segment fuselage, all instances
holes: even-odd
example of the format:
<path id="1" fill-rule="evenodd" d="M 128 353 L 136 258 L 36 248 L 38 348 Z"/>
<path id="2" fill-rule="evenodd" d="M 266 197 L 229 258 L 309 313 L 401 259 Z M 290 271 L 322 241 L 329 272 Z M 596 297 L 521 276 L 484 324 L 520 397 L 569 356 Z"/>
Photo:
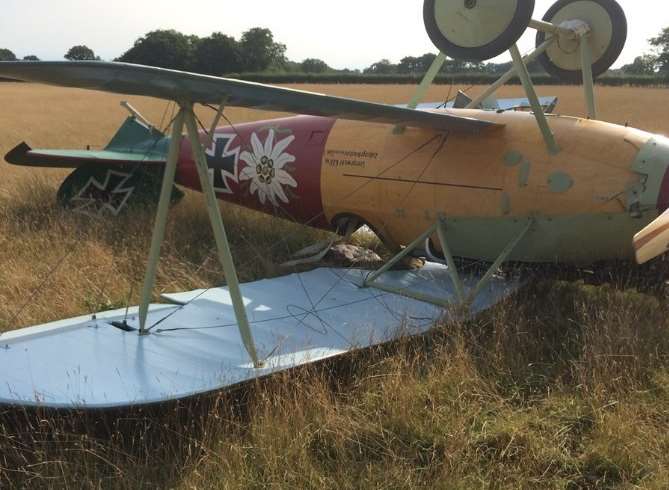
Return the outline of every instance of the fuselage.
<path id="1" fill-rule="evenodd" d="M 445 220 L 450 250 L 458 256 L 492 261 L 532 220 L 532 228 L 510 257 L 514 261 L 588 263 L 600 260 L 633 258 L 632 236 L 669 206 L 669 140 L 639 130 L 591 120 L 549 115 L 550 124 L 561 151 L 550 155 L 532 114 L 521 112 L 493 112 L 473 110 L 451 110 L 455 113 L 505 125 L 479 134 L 448 133 L 412 128 L 398 130 L 389 125 L 307 116 L 292 117 L 219 128 L 206 154 L 218 198 L 307 225 L 334 230 L 343 218 L 355 217 L 368 224 L 389 246 L 398 247 L 410 243 L 441 217 Z M 199 191 L 199 183 L 187 139 L 183 141 L 177 177 L 179 184 Z"/>

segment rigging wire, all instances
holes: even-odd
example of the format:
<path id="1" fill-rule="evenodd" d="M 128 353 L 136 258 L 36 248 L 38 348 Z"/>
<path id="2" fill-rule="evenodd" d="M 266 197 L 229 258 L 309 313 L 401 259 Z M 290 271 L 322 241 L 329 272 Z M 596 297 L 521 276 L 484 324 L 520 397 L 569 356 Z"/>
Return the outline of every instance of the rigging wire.
<path id="1" fill-rule="evenodd" d="M 65 261 L 77 251 L 83 241 L 79 240 L 70 247 L 68 252 L 61 257 L 47 272 L 45 276 L 38 286 L 34 288 L 29 297 L 10 319 L 8 323 L 10 325 L 14 323 L 24 311 L 42 291 L 43 289 L 54 274 L 58 271 Z"/>
<path id="2" fill-rule="evenodd" d="M 299 272 L 297 277 L 311 305 L 311 309 L 302 314 L 290 314 L 282 319 L 294 318 L 301 324 L 307 326 L 304 322 L 308 316 L 313 315 L 325 326 L 336 332 L 333 328 L 318 315 L 319 312 L 331 310 L 329 308 L 318 310 L 319 306 L 345 277 L 334 273 L 339 279 L 321 297 L 318 301 L 314 303 Z M 169 102 L 163 112 L 159 125 L 160 129 L 171 109 L 169 121 L 163 130 L 160 130 L 162 137 L 155 136 L 152 146 L 146 148 L 142 160 L 135 163 L 130 173 L 131 178 L 148 158 L 176 118 L 174 114 L 175 108 L 174 102 Z M 14 322 L 41 291 L 48 281 L 60 268 L 65 261 L 76 251 L 77 246 L 70 248 L 67 254 L 60 258 L 49 271 L 39 286 L 32 292 L 30 297 L 12 317 L 10 323 Z M 185 307 L 201 297 L 213 288 L 213 286 L 202 291 L 197 295 L 162 319 L 153 324 L 148 330 L 152 330 Z M 433 142 L 436 137 L 433 138 L 379 173 L 377 178 L 388 172 Z M 313 223 L 324 216 L 324 211 L 319 213 L 304 223 L 300 222 L 282 206 L 275 206 L 275 211 L 282 211 L 287 218 L 295 223 L 306 225 Z M 246 149 L 250 148 L 249 142 L 244 139 L 234 125 L 224 113 L 222 116 L 238 136 Z M 371 177 L 343 198 L 348 199 L 371 183 L 375 177 Z M 271 252 L 279 245 L 288 245 L 287 238 L 282 238 L 269 248 Z M 378 299 L 384 294 L 371 296 L 387 308 L 389 312 L 395 316 L 388 306 Z M 210 131 L 205 128 L 200 119 L 196 116 L 197 121 L 205 133 L 210 136 Z M 165 330 L 158 329 L 157 333 L 184 329 L 173 329 Z M 247 243 L 252 244 L 243 234 L 242 237 Z M 208 103 L 206 107 L 219 111 Z M 348 306 L 358 303 L 353 302 L 342 306 Z M 253 247 L 254 252 L 259 255 L 258 251 Z M 292 306 L 297 308 L 304 309 L 293 304 Z"/>
<path id="3" fill-rule="evenodd" d="M 294 319 L 298 321 L 298 324 L 303 324 L 304 319 L 299 316 L 307 316 L 312 314 L 311 312 L 307 313 L 292 314 L 289 310 L 295 308 L 304 310 L 304 308 L 298 305 L 287 305 L 288 314 L 251 322 L 252 325 L 266 324 L 271 322 Z M 166 329 L 157 329 L 155 333 L 156 334 L 190 331 L 209 330 L 238 327 L 238 323 L 232 323 L 195 327 L 178 327 Z M 316 311 L 316 313 L 322 313 L 334 311 L 356 305 L 361 304 L 380 297 L 386 296 L 386 293 L 380 293 L 367 298 L 357 300 L 333 306 L 323 308 Z M 430 317 L 409 317 L 413 320 L 424 321 L 434 321 Z M 337 332 L 335 328 L 330 327 L 331 330 L 342 338 L 346 339 Z M 310 330 L 318 331 L 309 326 Z M 317 333 L 323 333 L 321 330 Z"/>
<path id="4" fill-rule="evenodd" d="M 371 183 L 374 179 L 382 176 L 431 144 L 440 137 L 441 143 L 426 166 L 423 170 L 422 175 L 427 169 L 427 167 L 443 147 L 447 140 L 448 134 L 444 135 L 437 135 L 431 138 L 426 142 L 396 162 L 384 169 L 375 177 L 370 176 L 368 180 L 353 190 L 342 199 L 347 200 Z M 315 303 L 312 302 L 308 292 L 304 285 L 299 272 L 296 274 L 300 282 L 302 288 L 312 304 L 312 310 L 307 312 L 301 322 L 312 313 L 315 316 L 325 325 L 325 322 L 315 314 L 319 306 L 344 277 L 337 274 L 339 280 Z M 277 211 L 281 211 L 291 221 L 303 225 L 308 225 L 313 223 L 324 216 L 324 210 L 305 222 L 301 222 L 289 213 L 283 206 L 280 205 L 275 207 L 274 215 L 279 216 Z M 240 140 L 245 149 L 250 148 L 249 143 L 241 134 L 233 123 L 223 112 L 222 117 L 228 123 Z M 252 242 L 245 235 L 240 234 L 241 238 L 245 241 L 258 256 L 263 257 L 255 248 Z M 274 251 L 280 245 L 287 246 L 287 239 L 282 237 L 279 241 L 270 247 L 270 252 Z M 397 318 L 397 316 L 388 305 L 375 296 L 375 299 L 389 311 L 393 317 Z M 207 131 L 203 123 L 198 119 L 199 124 L 206 133 Z M 180 309 L 186 306 L 197 298 L 193 298 L 187 303 L 182 305 Z M 414 182 L 411 190 L 404 199 L 412 192 L 417 182 Z M 218 109 L 210 105 L 206 106 L 218 112 Z M 203 294 L 213 288 L 213 286 L 202 292 Z M 172 316 L 176 311 L 168 315 Z"/>
<path id="5" fill-rule="evenodd" d="M 374 177 L 370 175 L 369 179 L 361 184 L 342 199 L 347 200 L 370 184 L 374 179 L 382 176 L 404 162 L 412 156 L 427 147 L 439 138 L 443 138 L 443 135 L 435 135 L 399 160 L 386 168 Z M 325 215 L 325 211 L 322 211 L 305 222 L 300 222 L 287 210 L 282 205 L 275 206 L 274 215 L 279 216 L 278 211 L 282 212 L 288 220 L 298 224 L 307 226 L 318 221 Z M 146 331 L 150 331 L 186 307 L 217 286 L 211 285 L 196 296 L 150 326 Z M 250 143 L 241 134 L 233 122 L 226 116 L 224 112 L 221 113 L 222 118 L 227 122 L 241 142 L 243 149 L 247 150 L 251 148 Z M 270 246 L 269 251 L 271 254 L 279 245 L 284 246 L 288 245 L 286 237 L 281 237 L 277 242 Z M 240 233 L 240 237 L 248 244 L 257 256 L 262 257 L 250 241 L 245 235 Z M 337 285 L 336 283 L 316 304 L 312 306 L 312 312 Z M 211 136 L 199 117 L 195 115 L 196 120 L 205 133 Z M 210 104 L 203 105 L 217 112 L 220 110 Z M 308 295 L 303 283 L 301 283 L 303 288 Z M 300 272 L 296 273 L 300 278 Z M 307 316 L 312 313 L 307 312 Z"/>
<path id="6" fill-rule="evenodd" d="M 13 324 L 25 310 L 42 292 L 47 283 L 58 271 L 61 267 L 79 248 L 83 241 L 78 239 L 71 247 L 68 247 L 69 250 L 54 263 L 50 268 L 41 283 L 35 288 L 31 292 L 28 299 L 23 304 L 12 316 L 9 321 L 9 324 Z M 147 160 L 150 154 L 155 148 L 161 137 L 156 137 L 152 146 L 146 149 L 142 160 L 135 163 L 128 178 L 130 178 L 134 175 L 141 164 Z M 168 111 L 173 102 L 168 102 L 161 118 L 160 128 L 165 119 Z M 101 221 L 101 217 L 84 213 L 83 214 L 96 221 Z M 174 117 L 172 117 L 165 130 L 159 131 L 164 134 L 174 121 Z M 99 298 L 105 293 L 106 285 L 100 291 Z M 174 113 L 174 108 L 172 108 L 172 116 Z"/>

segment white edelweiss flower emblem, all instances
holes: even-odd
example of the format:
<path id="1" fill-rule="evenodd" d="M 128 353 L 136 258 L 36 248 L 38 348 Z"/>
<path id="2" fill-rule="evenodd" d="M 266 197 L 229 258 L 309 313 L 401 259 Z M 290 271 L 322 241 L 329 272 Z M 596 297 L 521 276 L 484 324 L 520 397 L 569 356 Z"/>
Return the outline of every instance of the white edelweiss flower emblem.
<path id="1" fill-rule="evenodd" d="M 295 188 L 299 185 L 284 167 L 288 164 L 295 162 L 296 157 L 284 152 L 296 137 L 292 135 L 274 143 L 275 131 L 270 128 L 266 141 L 262 144 L 256 133 L 251 136 L 252 153 L 245 151 L 241 154 L 240 158 L 246 165 L 241 172 L 239 177 L 240 181 L 251 181 L 249 190 L 251 194 L 257 194 L 260 203 L 265 204 L 267 200 L 275 207 L 279 206 L 279 201 L 288 204 L 289 200 L 285 192 L 284 186 Z"/>

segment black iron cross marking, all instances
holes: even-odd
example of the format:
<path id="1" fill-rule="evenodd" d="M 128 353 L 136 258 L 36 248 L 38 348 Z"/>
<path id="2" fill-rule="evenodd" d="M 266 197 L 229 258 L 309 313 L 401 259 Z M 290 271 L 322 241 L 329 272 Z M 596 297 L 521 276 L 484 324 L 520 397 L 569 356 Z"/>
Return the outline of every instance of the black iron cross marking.
<path id="1" fill-rule="evenodd" d="M 217 134 L 214 138 L 213 144 L 206 152 L 208 167 L 211 174 L 213 174 L 213 182 L 215 191 L 230 194 L 232 193 L 228 181 L 238 182 L 238 173 L 239 147 L 232 149 L 230 148 L 237 135 L 232 134 Z"/>
<path id="2" fill-rule="evenodd" d="M 129 187 L 126 185 L 128 181 L 132 177 L 132 173 L 124 173 L 113 170 L 107 170 L 104 180 L 100 182 L 93 175 L 81 189 L 71 200 L 74 212 L 96 216 L 102 216 L 105 212 L 109 212 L 114 216 L 118 216 L 135 190 L 135 186 Z"/>

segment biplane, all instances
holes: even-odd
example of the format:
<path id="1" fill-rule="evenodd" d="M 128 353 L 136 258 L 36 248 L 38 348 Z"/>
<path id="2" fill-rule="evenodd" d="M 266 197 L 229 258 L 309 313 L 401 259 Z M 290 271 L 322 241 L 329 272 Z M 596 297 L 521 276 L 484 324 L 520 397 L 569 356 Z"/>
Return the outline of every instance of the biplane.
<path id="1" fill-rule="evenodd" d="M 130 322 L 110 314 L 68 322 L 67 329 L 96 327 L 104 320 L 134 337 L 136 349 L 146 337 L 158 343 L 200 314 L 193 314 L 173 328 L 157 327 L 151 316 L 176 313 L 150 304 L 169 209 L 180 193 L 175 185 L 203 192 L 227 284 L 223 300 L 201 292 L 171 297 L 182 306 L 202 298 L 233 309 L 228 324 L 237 326 L 238 344 L 245 352 L 227 372 L 231 380 L 167 394 L 163 386 L 147 394 L 145 381 L 124 404 L 154 401 L 200 392 L 265 373 L 280 343 L 266 342 L 262 356 L 257 350 L 256 318 L 240 288 L 218 200 L 240 205 L 347 236 L 366 224 L 396 255 L 377 271 L 357 275 L 358 287 L 378 303 L 377 290 L 411 302 L 401 304 L 436 319 L 434 307 L 491 304 L 484 296 L 503 262 L 558 262 L 581 264 L 612 259 L 634 259 L 643 264 L 667 251 L 669 241 L 669 140 L 661 136 L 597 120 L 594 80 L 616 61 L 626 42 L 627 20 L 615 0 L 559 0 L 540 21 L 533 20 L 534 0 L 424 0 L 424 16 L 427 33 L 440 52 L 407 106 L 392 106 L 248 82 L 123 63 L 89 62 L 0 62 L 0 76 L 24 81 L 165 99 L 179 106 L 168 133 L 159 130 L 126 103 L 131 115 L 103 150 L 34 149 L 23 142 L 6 155 L 7 162 L 21 166 L 74 168 L 57 193 L 60 202 L 76 211 L 113 217 L 148 196 L 158 203 L 141 304 Z M 462 94 L 447 103 L 423 103 L 424 95 L 447 58 L 482 61 L 507 52 L 511 54 L 514 67 L 475 99 Z M 567 81 L 582 83 L 588 118 L 554 115 L 555 99 L 538 97 L 526 64 L 537 59 L 548 73 Z M 447 299 L 431 292 L 429 274 L 412 281 L 390 269 L 409 254 L 420 254 L 440 263 L 425 268 L 450 282 L 451 294 Z M 297 116 L 219 127 L 227 106 L 295 113 Z M 316 355 L 304 339 L 294 344 L 292 362 L 283 353 L 273 368 L 285 368 L 315 359 L 350 350 L 351 346 L 322 346 Z M 489 270 L 475 281 L 458 271 L 454 256 L 491 262 Z M 517 75 L 527 98 L 496 101 L 496 90 Z M 536 50 L 523 57 L 515 43 L 528 28 L 537 30 Z M 210 128 L 204 128 L 193 111 L 194 104 L 208 105 L 217 113 Z M 186 344 L 202 353 L 198 339 L 190 338 L 179 352 L 186 357 Z M 371 345 L 386 337 L 368 333 L 361 345 Z M 303 310 L 301 325 L 315 319 L 315 313 Z M 320 316 L 315 329 L 329 330 Z M 315 248 L 314 257 L 321 258 L 324 249 Z M 220 351 L 207 354 L 215 360 Z"/>

